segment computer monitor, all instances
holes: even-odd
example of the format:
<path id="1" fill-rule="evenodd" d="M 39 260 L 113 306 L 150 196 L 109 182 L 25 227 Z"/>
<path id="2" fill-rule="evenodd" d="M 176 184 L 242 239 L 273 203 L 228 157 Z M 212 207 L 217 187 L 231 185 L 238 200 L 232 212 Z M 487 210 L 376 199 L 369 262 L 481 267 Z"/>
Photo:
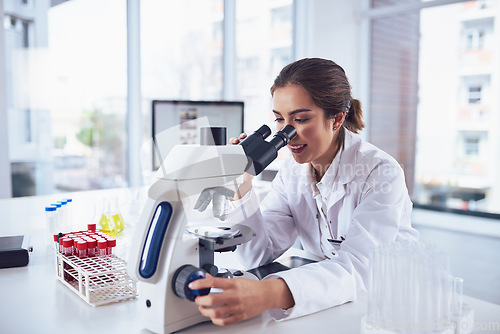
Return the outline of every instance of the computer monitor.
<path id="1" fill-rule="evenodd" d="M 180 144 L 199 144 L 199 128 L 208 125 L 214 127 L 227 127 L 227 139 L 233 137 L 237 137 L 243 132 L 244 126 L 244 103 L 240 101 L 200 101 L 178 100 L 152 100 L 152 106 L 153 170 L 158 169 L 161 160 L 163 160 L 173 146 Z"/>

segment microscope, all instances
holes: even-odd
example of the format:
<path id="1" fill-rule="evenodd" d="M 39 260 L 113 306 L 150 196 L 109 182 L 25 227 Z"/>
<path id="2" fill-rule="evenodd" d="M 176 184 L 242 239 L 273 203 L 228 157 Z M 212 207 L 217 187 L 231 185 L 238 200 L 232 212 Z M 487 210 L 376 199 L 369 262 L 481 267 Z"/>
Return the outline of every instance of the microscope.
<path id="1" fill-rule="evenodd" d="M 229 212 L 228 203 L 238 189 L 237 178 L 246 172 L 257 176 L 277 157 L 278 150 L 286 145 L 296 134 L 296 130 L 290 124 L 277 132 L 269 142 L 265 140 L 272 133 L 268 126 L 264 125 L 237 145 L 226 145 L 226 128 L 214 127 L 200 128 L 200 145 L 177 145 L 169 153 L 158 171 L 160 175 L 148 190 L 148 198 L 141 214 L 131 246 L 128 267 L 129 274 L 138 281 L 139 303 L 144 327 L 156 333 L 170 333 L 208 320 L 199 313 L 197 305 L 193 302 L 196 296 L 209 294 L 211 289 L 192 290 L 187 287 L 190 282 L 205 277 L 206 272 L 214 276 L 233 277 L 232 273 L 221 274 L 214 262 L 214 252 L 234 251 L 238 245 L 250 241 L 256 233 L 243 224 L 229 225 L 224 222 Z M 233 276 L 249 277 L 251 274 L 240 271 Z M 212 210 L 205 210 L 212 202 Z"/>

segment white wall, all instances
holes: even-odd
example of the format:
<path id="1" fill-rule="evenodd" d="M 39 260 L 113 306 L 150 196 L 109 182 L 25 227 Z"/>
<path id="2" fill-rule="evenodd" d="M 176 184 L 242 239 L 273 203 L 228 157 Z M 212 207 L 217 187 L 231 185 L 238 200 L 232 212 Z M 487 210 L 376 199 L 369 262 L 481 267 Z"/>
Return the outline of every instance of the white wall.
<path id="1" fill-rule="evenodd" d="M 4 45 L 4 36 L 3 19 L 0 26 L 0 43 L 1 47 L 0 58 L 0 198 L 6 198 L 11 197 L 11 181 L 10 164 L 8 150 L 8 140 L 7 117 L 6 99 L 5 72 L 5 57 L 3 45 Z M 3 1 L 0 0 L 0 18 L 3 18 Z"/>
<path id="2" fill-rule="evenodd" d="M 363 77 L 361 71 L 363 58 L 367 48 L 363 46 L 361 12 L 364 0 L 316 0 L 312 1 L 304 0 L 297 0 L 296 16 L 298 25 L 296 34 L 297 42 L 295 53 L 296 59 L 307 57 L 318 57 L 331 59 L 344 68 L 353 89 L 353 98 L 360 98 Z"/>
<path id="3" fill-rule="evenodd" d="M 367 139 L 370 125 L 369 94 L 369 41 L 368 18 L 363 18 L 363 14 L 369 7 L 369 0 L 295 0 L 295 19 L 296 23 L 294 55 L 296 59 L 308 57 L 318 57 L 330 59 L 334 61 L 344 68 L 352 88 L 352 97 L 361 101 L 364 116 L 365 128 L 360 134 L 362 138 Z"/>

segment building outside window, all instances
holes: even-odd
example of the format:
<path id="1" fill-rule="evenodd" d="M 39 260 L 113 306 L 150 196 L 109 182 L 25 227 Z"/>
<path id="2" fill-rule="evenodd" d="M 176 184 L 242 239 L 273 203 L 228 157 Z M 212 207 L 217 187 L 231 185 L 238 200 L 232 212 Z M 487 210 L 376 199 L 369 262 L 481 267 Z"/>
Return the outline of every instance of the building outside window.
<path id="1" fill-rule="evenodd" d="M 468 136 L 464 138 L 464 155 L 467 157 L 479 156 L 480 138 L 476 136 L 474 137 L 472 137 Z"/>
<path id="2" fill-rule="evenodd" d="M 469 86 L 468 91 L 468 103 L 471 104 L 476 104 L 481 102 L 481 91 L 482 87 L 478 85 L 473 85 L 475 86 Z"/>
<path id="3" fill-rule="evenodd" d="M 498 1 L 467 1 L 444 5 L 433 5 L 431 1 L 423 3 L 417 0 L 407 0 L 396 2 L 381 0 L 372 0 L 372 9 L 386 9 L 392 6 L 392 11 L 374 11 L 371 21 L 371 39 L 370 130 L 370 141 L 393 155 L 402 165 L 405 170 L 407 185 L 415 206 L 481 214 L 500 214 L 500 178 L 496 172 L 500 157 L 498 146 L 500 139 L 500 98 L 496 92 L 500 91 L 500 39 Z M 386 118 L 392 120 L 389 128 Z M 417 9 L 408 10 L 410 5 Z"/>
<path id="4" fill-rule="evenodd" d="M 494 166 L 500 161 L 498 145 L 500 134 L 498 127 L 500 123 L 500 102 L 498 94 L 492 93 L 500 90 L 499 56 L 500 32 L 495 26 L 499 25 L 498 2 L 485 2 L 480 6 L 476 0 L 421 10 L 421 28 L 419 78 L 419 98 L 417 136 L 417 144 L 414 201 L 419 204 L 451 209 L 500 214 L 500 209 L 497 204 L 500 200 L 500 180 Z M 435 52 L 438 43 L 440 52 Z"/>

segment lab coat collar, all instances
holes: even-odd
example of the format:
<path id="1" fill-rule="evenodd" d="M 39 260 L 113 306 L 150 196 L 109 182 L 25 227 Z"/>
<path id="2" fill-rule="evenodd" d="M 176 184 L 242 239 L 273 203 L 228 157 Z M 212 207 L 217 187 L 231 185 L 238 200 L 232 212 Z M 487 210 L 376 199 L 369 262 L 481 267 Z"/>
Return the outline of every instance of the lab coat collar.
<path id="1" fill-rule="evenodd" d="M 330 167 L 322 180 L 324 182 L 333 182 L 332 186 L 332 190 L 327 203 L 328 208 L 332 207 L 337 202 L 345 196 L 346 192 L 347 184 L 353 180 L 356 174 L 357 165 L 356 160 L 356 153 L 361 144 L 361 140 L 358 136 L 346 129 L 345 132 L 344 145 L 334 159 Z M 304 194 L 309 207 L 312 212 L 317 212 L 317 206 L 313 196 L 315 193 L 312 182 L 316 182 L 309 163 L 300 165 L 302 175 L 307 175 L 305 189 L 309 195 Z M 329 175 L 325 181 L 325 177 L 328 173 Z M 329 179 L 331 176 L 332 180 Z"/>
<path id="2" fill-rule="evenodd" d="M 324 182 L 332 182 L 342 184 L 347 184 L 353 180 L 357 173 L 362 166 L 357 166 L 356 154 L 361 145 L 361 140 L 359 136 L 346 129 L 345 130 L 345 134 L 344 143 L 330 166 L 321 181 Z M 309 183 L 316 182 L 313 174 L 311 173 L 312 169 L 309 163 L 300 165 L 301 173 L 303 175 L 307 175 L 306 188 L 308 192 L 313 193 Z M 332 180 L 329 178 L 335 178 Z"/>
<path id="3" fill-rule="evenodd" d="M 341 184 L 348 184 L 355 178 L 357 169 L 361 167 L 357 165 L 356 153 L 359 149 L 361 145 L 361 140 L 359 136 L 346 129 L 345 130 L 344 146 L 342 153 L 340 157 L 338 175 L 336 181 Z"/>
<path id="4" fill-rule="evenodd" d="M 311 164 L 308 164 L 307 175 L 307 182 L 306 189 L 315 197 L 323 190 L 330 185 L 334 184 L 337 180 L 336 179 L 338 174 L 340 159 L 342 155 L 343 148 L 342 146 L 323 176 L 320 181 L 316 181 L 316 174 L 314 169 Z M 325 193 L 323 192 L 320 194 L 325 195 Z"/>

